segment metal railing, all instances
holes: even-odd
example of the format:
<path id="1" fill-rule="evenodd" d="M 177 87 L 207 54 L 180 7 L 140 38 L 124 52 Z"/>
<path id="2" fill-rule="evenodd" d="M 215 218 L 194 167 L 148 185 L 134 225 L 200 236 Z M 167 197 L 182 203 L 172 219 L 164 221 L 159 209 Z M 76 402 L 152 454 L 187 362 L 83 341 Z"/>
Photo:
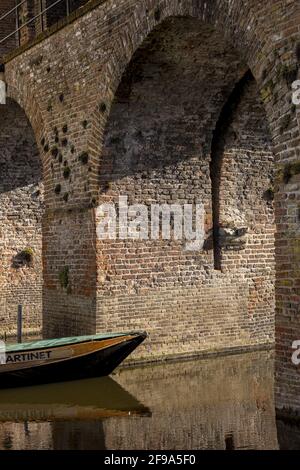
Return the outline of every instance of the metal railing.
<path id="1" fill-rule="evenodd" d="M 65 1 L 65 13 L 62 18 L 69 16 L 71 11 L 70 8 L 70 0 L 57 0 L 49 6 L 43 7 L 43 0 L 39 0 L 40 4 L 40 9 L 39 13 L 35 15 L 27 21 L 20 25 L 19 12 L 20 7 L 25 4 L 29 0 L 22 0 L 13 8 L 4 14 L 0 18 L 0 29 L 1 27 L 1 23 L 5 20 L 13 14 L 16 22 L 16 29 L 0 40 L 0 45 L 4 44 L 5 42 L 9 40 L 12 36 L 17 35 L 18 45 L 20 45 L 20 31 L 27 26 L 31 24 L 36 20 L 40 19 L 40 26 L 41 32 L 45 30 L 45 14 L 50 10 L 59 4 Z"/>

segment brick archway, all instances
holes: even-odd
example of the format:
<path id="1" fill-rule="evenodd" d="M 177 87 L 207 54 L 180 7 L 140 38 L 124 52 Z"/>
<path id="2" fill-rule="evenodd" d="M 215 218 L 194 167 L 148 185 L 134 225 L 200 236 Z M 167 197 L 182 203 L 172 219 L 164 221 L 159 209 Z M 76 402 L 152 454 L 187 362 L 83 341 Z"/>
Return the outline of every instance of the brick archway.
<path id="1" fill-rule="evenodd" d="M 251 70 L 262 98 L 272 138 L 278 174 L 275 199 L 277 227 L 277 329 L 279 393 L 284 397 L 290 394 L 289 384 L 294 380 L 299 383 L 298 371 L 290 362 L 291 338 L 300 334 L 298 316 L 299 295 L 298 244 L 298 220 L 296 215 L 299 202 L 299 185 L 294 164 L 299 161 L 299 108 L 291 105 L 291 84 L 299 75 L 299 9 L 297 3 L 273 0 L 262 5 L 258 0 L 210 1 L 145 0 L 139 1 L 123 0 L 119 2 L 96 0 L 90 3 L 90 11 L 75 19 L 73 23 L 55 31 L 41 42 L 36 42 L 27 52 L 11 57 L 6 66 L 6 78 L 9 85 L 17 88 L 24 82 L 36 97 L 45 125 L 44 146 L 45 158 L 49 162 L 45 173 L 49 180 L 47 192 L 45 279 L 44 297 L 45 316 L 48 334 L 55 335 L 96 331 L 97 310 L 101 302 L 97 292 L 97 286 L 103 277 L 104 262 L 99 251 L 95 250 L 96 238 L 94 207 L 99 201 L 99 174 L 101 170 L 103 135 L 115 94 L 124 73 L 134 54 L 153 31 L 171 17 L 188 17 L 198 19 L 199 24 L 209 26 L 236 50 L 238 60 Z M 66 288 L 58 281 L 67 268 L 69 273 L 69 284 Z M 230 92 L 229 87 L 219 104 L 219 114 Z M 219 115 L 215 112 L 210 129 L 214 129 Z M 219 55 L 216 65 L 223 60 Z M 236 76 L 233 87 L 240 77 Z M 57 47 L 63 43 L 65 48 Z"/>
<path id="2" fill-rule="evenodd" d="M 216 349 L 248 348 L 260 345 L 272 345 L 274 341 L 274 231 L 272 205 L 264 201 L 264 195 L 272 184 L 273 165 L 270 136 L 266 122 L 266 115 L 253 76 L 249 91 L 240 90 L 238 113 L 230 108 L 227 118 L 238 134 L 234 139 L 224 129 L 218 139 L 225 140 L 226 147 L 221 181 L 215 182 L 226 195 L 221 198 L 222 220 L 217 230 L 232 230 L 233 236 L 227 236 L 222 269 L 215 271 L 212 246 L 212 196 L 211 179 L 212 142 L 218 120 L 236 85 L 246 73 L 247 66 L 218 30 L 203 24 L 196 17 L 169 17 L 157 26 L 137 50 L 125 71 L 116 92 L 105 131 L 99 178 L 100 202 L 114 202 L 117 206 L 119 196 L 128 197 L 128 204 L 145 204 L 151 213 L 151 204 L 191 204 L 203 203 L 205 208 L 206 237 L 205 246 L 186 252 L 184 242 L 146 240 L 148 241 L 114 240 L 98 242 L 98 282 L 97 329 L 112 328 L 115 321 L 122 329 L 147 328 L 150 334 L 151 356 L 203 353 Z M 257 258 L 270 257 L 263 267 Z M 243 173 L 247 160 L 249 176 L 245 179 Z M 257 224 L 248 215 L 256 211 Z M 269 229 L 270 243 L 263 238 Z M 234 235 L 244 229 L 247 236 Z M 259 249 L 255 250 L 255 244 L 264 245 Z"/>
<path id="3" fill-rule="evenodd" d="M 280 82 L 283 78 L 282 73 L 283 69 L 294 69 L 296 61 L 295 53 L 295 40 L 288 35 L 284 36 L 273 34 L 279 21 L 285 20 L 282 25 L 282 30 L 289 28 L 289 22 L 293 19 L 295 25 L 299 14 L 296 4 L 291 4 L 285 19 L 284 10 L 284 5 L 280 5 L 274 14 L 270 16 L 268 5 L 262 6 L 258 16 L 255 2 L 245 4 L 238 1 L 234 2 L 224 2 L 221 6 L 216 0 L 208 3 L 203 0 L 195 5 L 193 1 L 181 2 L 170 0 L 162 0 L 150 5 L 134 5 L 127 21 L 110 44 L 108 57 L 103 66 L 95 84 L 97 90 L 96 105 L 91 114 L 91 126 L 88 138 L 88 144 L 92 157 L 99 161 L 98 154 L 98 147 L 114 96 L 124 73 L 136 50 L 141 46 L 151 32 L 170 17 L 187 17 L 196 18 L 203 24 L 216 30 L 236 51 L 240 60 L 250 68 L 265 99 L 266 114 L 272 131 L 276 128 L 276 121 L 279 117 L 281 106 L 280 101 L 281 97 L 277 95 L 275 103 L 269 88 L 270 83 Z M 105 27 L 105 23 L 113 20 L 115 13 L 108 3 L 103 6 L 107 21 L 100 25 Z M 279 47 L 284 48 L 290 47 L 289 53 L 283 58 L 273 51 Z M 91 189 L 93 197 L 98 197 L 92 184 Z M 100 13 L 97 19 L 103 18 Z M 276 140 L 276 132 L 272 136 Z"/>

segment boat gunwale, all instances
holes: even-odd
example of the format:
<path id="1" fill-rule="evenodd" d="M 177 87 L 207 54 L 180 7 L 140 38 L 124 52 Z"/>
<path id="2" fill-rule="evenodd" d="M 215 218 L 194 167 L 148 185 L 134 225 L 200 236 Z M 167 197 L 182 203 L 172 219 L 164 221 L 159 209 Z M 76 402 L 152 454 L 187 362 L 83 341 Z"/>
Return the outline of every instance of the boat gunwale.
<path id="1" fill-rule="evenodd" d="M 86 335 L 74 337 L 66 337 L 51 339 L 39 340 L 31 342 L 8 344 L 4 352 L 11 354 L 21 352 L 31 351 L 35 351 L 47 349 L 54 349 L 62 347 L 69 346 L 96 341 L 100 342 L 106 340 L 120 337 L 120 338 L 128 336 L 136 336 L 134 337 L 142 336 L 146 337 L 148 333 L 137 331 L 130 331 L 132 332 L 116 333 L 101 333 L 94 335 Z M 50 343 L 53 341 L 53 344 Z"/>
<path id="2" fill-rule="evenodd" d="M 46 366 L 53 365 L 65 362 L 71 362 L 74 360 L 79 359 L 97 354 L 101 351 L 111 348 L 122 343 L 131 342 L 135 337 L 129 335 L 123 338 L 119 343 L 113 344 L 109 344 L 103 347 L 90 351 L 74 355 L 74 356 L 50 360 L 46 360 L 41 362 L 35 361 L 31 361 L 25 362 L 21 367 L 19 363 L 9 364 L 11 367 L 17 364 L 20 366 L 15 368 L 3 370 L 2 367 L 8 365 L 6 364 L 0 365 L 0 378 L 2 374 L 13 373 L 17 371 L 25 371 L 30 369 L 43 367 Z"/>

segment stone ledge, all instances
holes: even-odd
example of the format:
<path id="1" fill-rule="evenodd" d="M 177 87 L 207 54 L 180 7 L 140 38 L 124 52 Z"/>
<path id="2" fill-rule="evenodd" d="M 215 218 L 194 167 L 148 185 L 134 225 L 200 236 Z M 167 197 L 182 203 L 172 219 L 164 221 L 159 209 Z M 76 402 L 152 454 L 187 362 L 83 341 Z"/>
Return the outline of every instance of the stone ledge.
<path id="1" fill-rule="evenodd" d="M 126 359 L 116 370 L 113 375 L 119 370 L 138 367 L 142 365 L 149 366 L 156 364 L 168 363 L 177 362 L 182 362 L 194 360 L 199 359 L 204 359 L 234 355 L 244 354 L 257 351 L 266 351 L 270 350 L 274 351 L 275 343 L 271 342 L 272 343 L 266 343 L 254 345 L 239 346 L 230 348 L 223 348 L 211 350 L 197 352 L 189 354 L 172 354 L 168 355 L 145 358 L 137 359 Z"/>

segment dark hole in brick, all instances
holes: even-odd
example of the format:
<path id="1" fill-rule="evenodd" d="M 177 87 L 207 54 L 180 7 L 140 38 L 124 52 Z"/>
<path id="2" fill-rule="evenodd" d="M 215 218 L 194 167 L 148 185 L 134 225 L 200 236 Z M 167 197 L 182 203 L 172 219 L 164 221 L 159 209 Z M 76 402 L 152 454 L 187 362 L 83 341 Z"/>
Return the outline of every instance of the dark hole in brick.
<path id="1" fill-rule="evenodd" d="M 100 105 L 100 109 L 101 113 L 105 113 L 107 108 L 106 103 L 102 102 Z"/>
<path id="2" fill-rule="evenodd" d="M 88 121 L 86 120 L 85 119 L 82 123 L 82 125 L 84 128 L 85 129 L 86 129 L 88 125 Z"/>
<path id="3" fill-rule="evenodd" d="M 69 167 L 65 167 L 63 173 L 64 178 L 67 179 L 69 178 L 71 171 Z"/>
<path id="4" fill-rule="evenodd" d="M 67 133 L 68 132 L 68 128 L 67 124 L 65 124 L 62 129 L 63 131 L 63 133 Z"/>
<path id="5" fill-rule="evenodd" d="M 45 144 L 45 140 L 43 137 L 41 141 L 41 146 L 44 146 Z"/>
<path id="6" fill-rule="evenodd" d="M 79 157 L 79 158 L 82 164 L 87 164 L 89 159 L 89 156 L 87 152 L 82 153 Z"/>
<path id="7" fill-rule="evenodd" d="M 57 147 L 53 147 L 55 148 L 52 148 L 51 153 L 54 158 L 56 158 L 59 152 L 58 151 Z"/>
<path id="8" fill-rule="evenodd" d="M 49 151 L 49 146 L 47 143 L 44 147 L 44 151 L 47 152 Z"/>
<path id="9" fill-rule="evenodd" d="M 59 162 L 61 163 L 63 161 L 63 157 L 61 153 L 59 155 Z"/>
<path id="10" fill-rule="evenodd" d="M 58 184 L 55 186 L 55 190 L 54 190 L 56 194 L 60 194 L 61 190 L 61 186 L 62 185 Z"/>
<path id="11" fill-rule="evenodd" d="M 62 102 L 64 101 L 64 96 L 65 95 L 61 94 L 59 96 L 59 101 Z"/>
<path id="12" fill-rule="evenodd" d="M 68 192 L 67 194 L 66 192 L 63 197 L 63 200 L 66 202 L 68 202 L 69 196 Z"/>
<path id="13" fill-rule="evenodd" d="M 63 138 L 65 139 L 62 139 L 61 143 L 63 147 L 66 147 L 68 143 L 68 139 L 67 138 Z"/>
<path id="14" fill-rule="evenodd" d="M 25 248 L 25 249 L 18 253 L 13 259 L 12 263 L 12 267 L 16 269 L 25 265 L 30 265 L 33 259 L 34 254 L 32 249 L 30 248 Z"/>
<path id="15" fill-rule="evenodd" d="M 263 198 L 267 201 L 273 201 L 274 199 L 274 189 L 272 188 L 267 189 L 264 193 L 263 196 Z"/>
<path id="16" fill-rule="evenodd" d="M 158 7 L 155 11 L 154 15 L 155 21 L 158 21 L 156 22 L 160 21 L 161 16 L 161 12 L 159 8 Z"/>

